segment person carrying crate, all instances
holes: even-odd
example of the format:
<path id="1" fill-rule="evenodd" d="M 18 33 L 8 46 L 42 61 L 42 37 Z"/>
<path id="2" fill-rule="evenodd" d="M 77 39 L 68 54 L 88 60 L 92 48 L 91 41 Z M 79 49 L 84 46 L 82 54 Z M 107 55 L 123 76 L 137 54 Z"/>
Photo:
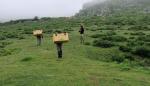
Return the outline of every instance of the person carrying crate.
<path id="1" fill-rule="evenodd" d="M 37 40 L 37 46 L 40 46 L 42 41 L 43 36 L 42 32 L 43 34 L 43 30 L 35 30 L 34 32 L 33 30 L 33 35 L 36 36 Z"/>
<path id="2" fill-rule="evenodd" d="M 37 46 L 40 46 L 43 38 L 43 35 L 39 35 L 35 36 L 37 37 Z"/>
<path id="3" fill-rule="evenodd" d="M 70 41 L 69 40 L 68 33 L 59 31 L 57 33 L 53 34 L 53 41 L 56 45 L 57 48 L 58 58 L 62 58 L 63 53 L 62 49 L 63 43 Z"/>

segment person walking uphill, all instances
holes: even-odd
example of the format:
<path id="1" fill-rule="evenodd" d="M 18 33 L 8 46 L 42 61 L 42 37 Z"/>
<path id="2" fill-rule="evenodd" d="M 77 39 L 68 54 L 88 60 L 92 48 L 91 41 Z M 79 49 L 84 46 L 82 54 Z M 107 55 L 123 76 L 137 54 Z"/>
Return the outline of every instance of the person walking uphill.
<path id="1" fill-rule="evenodd" d="M 53 34 L 53 40 L 56 45 L 57 48 L 58 58 L 62 58 L 63 51 L 62 50 L 63 43 L 70 41 L 69 40 L 68 33 L 65 32 L 61 33 L 63 32 L 58 32 L 55 34 Z"/>
<path id="2" fill-rule="evenodd" d="M 57 47 L 58 58 L 62 58 L 62 47 L 63 43 L 61 42 L 59 43 L 55 43 Z"/>
<path id="3" fill-rule="evenodd" d="M 43 37 L 43 33 L 42 35 L 43 31 L 44 30 L 35 30 L 34 32 L 33 30 L 33 35 L 36 36 L 37 40 L 37 46 L 40 46 L 41 44 L 42 39 Z"/>
<path id="4" fill-rule="evenodd" d="M 39 35 L 35 36 L 37 37 L 37 46 L 40 46 L 41 44 L 41 40 L 42 42 L 43 35 Z"/>
<path id="5" fill-rule="evenodd" d="M 83 25 L 82 26 L 81 24 L 80 29 L 79 31 L 81 36 L 80 37 L 80 41 L 82 45 L 84 42 L 84 30 L 85 32 Z"/>

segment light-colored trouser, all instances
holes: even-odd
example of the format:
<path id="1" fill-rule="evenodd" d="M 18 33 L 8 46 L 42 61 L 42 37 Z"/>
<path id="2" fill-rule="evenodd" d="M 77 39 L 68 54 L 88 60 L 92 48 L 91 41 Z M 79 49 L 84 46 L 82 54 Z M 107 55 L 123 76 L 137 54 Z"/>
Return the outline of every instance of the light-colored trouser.
<path id="1" fill-rule="evenodd" d="M 81 33 L 80 38 L 81 43 L 84 43 L 84 34 L 82 34 Z"/>

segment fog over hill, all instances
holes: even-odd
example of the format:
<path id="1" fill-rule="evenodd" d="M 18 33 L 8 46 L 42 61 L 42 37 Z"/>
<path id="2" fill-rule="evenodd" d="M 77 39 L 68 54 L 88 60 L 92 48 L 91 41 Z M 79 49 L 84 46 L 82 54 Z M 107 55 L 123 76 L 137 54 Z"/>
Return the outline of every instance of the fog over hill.
<path id="1" fill-rule="evenodd" d="M 100 0 L 94 0 L 91 2 L 87 3 L 83 5 L 83 9 L 81 10 L 80 11 L 77 15 L 78 16 L 90 16 L 94 15 L 101 16 L 110 15 L 116 13 L 127 12 L 144 13 L 150 13 L 150 0 L 102 0 L 104 1 Z"/>

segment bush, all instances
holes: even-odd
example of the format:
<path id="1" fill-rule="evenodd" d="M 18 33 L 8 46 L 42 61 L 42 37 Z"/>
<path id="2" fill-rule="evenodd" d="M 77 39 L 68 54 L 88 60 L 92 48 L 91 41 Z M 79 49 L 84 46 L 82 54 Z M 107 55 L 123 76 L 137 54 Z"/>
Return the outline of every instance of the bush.
<path id="1" fill-rule="evenodd" d="M 131 36 L 133 37 L 129 37 L 129 39 L 135 39 L 135 37 Z"/>
<path id="2" fill-rule="evenodd" d="M 26 34 L 32 34 L 33 32 L 33 30 L 29 29 L 25 29 L 23 33 Z"/>
<path id="3" fill-rule="evenodd" d="M 90 42 L 86 42 L 83 44 L 87 45 L 90 45 Z"/>
<path id="4" fill-rule="evenodd" d="M 5 36 L 1 35 L 0 36 L 0 40 L 5 40 L 7 38 Z"/>
<path id="5" fill-rule="evenodd" d="M 6 36 L 4 37 L 9 38 L 18 38 L 18 34 L 16 33 L 8 33 L 4 35 Z"/>
<path id="6" fill-rule="evenodd" d="M 126 38 L 122 36 L 106 36 L 101 39 L 106 40 L 116 42 L 122 42 L 127 41 L 127 38 Z"/>
<path id="7" fill-rule="evenodd" d="M 95 34 L 90 37 L 94 38 L 99 38 L 105 36 L 104 34 Z"/>
<path id="8" fill-rule="evenodd" d="M 6 56 L 11 54 L 11 52 L 7 50 L 3 49 L 0 49 L 0 56 Z"/>
<path id="9" fill-rule="evenodd" d="M 8 45 L 12 43 L 10 42 L 0 42 L 0 48 L 4 48 Z"/>
<path id="10" fill-rule="evenodd" d="M 149 68 L 150 64 L 150 59 L 145 59 L 139 62 L 141 66 L 148 66 Z"/>
<path id="11" fill-rule="evenodd" d="M 4 46 L 1 42 L 0 44 L 0 48 L 4 48 L 5 46 L 5 44 Z"/>
<path id="12" fill-rule="evenodd" d="M 53 30 L 51 29 L 47 29 L 49 30 L 44 30 L 44 33 L 49 34 L 53 33 Z"/>
<path id="13" fill-rule="evenodd" d="M 141 47 L 137 47 L 133 52 L 133 54 L 138 55 L 142 57 L 145 57 L 146 59 L 146 57 L 149 58 L 150 58 L 150 48 L 143 46 L 139 46 Z"/>
<path id="14" fill-rule="evenodd" d="M 25 58 L 24 58 L 20 61 L 25 62 L 32 60 L 32 57 L 27 57 Z"/>
<path id="15" fill-rule="evenodd" d="M 130 33 L 125 32 L 124 34 L 126 35 Z"/>
<path id="16" fill-rule="evenodd" d="M 126 46 L 120 46 L 119 49 L 120 51 L 125 52 L 130 52 L 132 49 L 130 47 Z"/>
<path id="17" fill-rule="evenodd" d="M 63 32 L 68 32 L 75 31 L 73 29 L 69 28 L 65 29 L 63 29 Z"/>
<path id="18" fill-rule="evenodd" d="M 149 46 L 150 48 L 150 42 L 145 44 L 147 45 L 145 46 Z"/>
<path id="19" fill-rule="evenodd" d="M 113 47 L 114 45 L 111 41 L 103 40 L 95 40 L 93 43 L 94 46 L 105 48 Z"/>
<path id="20" fill-rule="evenodd" d="M 115 54 L 117 55 L 112 55 L 112 59 L 111 57 L 112 61 L 116 61 L 117 63 L 121 63 L 125 60 L 124 56 L 120 54 Z"/>
<path id="21" fill-rule="evenodd" d="M 126 46 L 133 47 L 138 45 L 136 41 L 130 41 L 126 44 L 128 45 Z"/>
<path id="22" fill-rule="evenodd" d="M 115 30 L 119 27 L 115 25 L 104 25 L 106 26 L 101 26 L 100 29 L 103 30 Z"/>
<path id="23" fill-rule="evenodd" d="M 143 41 L 139 41 L 136 43 L 140 46 L 143 46 L 145 43 Z"/>
<path id="24" fill-rule="evenodd" d="M 116 32 L 112 31 L 110 31 L 106 33 L 108 36 L 116 35 Z"/>
<path id="25" fill-rule="evenodd" d="M 12 44 L 12 42 L 1 42 L 2 44 L 6 46 L 7 45 Z"/>
<path id="26" fill-rule="evenodd" d="M 135 59 L 132 54 L 125 54 L 125 56 L 124 57 L 129 60 L 132 61 Z"/>
<path id="27" fill-rule="evenodd" d="M 97 31 L 97 29 L 89 29 L 92 31 Z"/>
<path id="28" fill-rule="evenodd" d="M 20 40 L 25 39 L 25 37 L 23 36 L 18 36 L 19 41 Z"/>
<path id="29" fill-rule="evenodd" d="M 139 36 L 137 39 L 137 40 L 146 42 L 150 42 L 150 37 L 144 36 Z"/>
<path id="30" fill-rule="evenodd" d="M 131 27 L 127 30 L 150 30 L 150 28 L 148 26 L 142 25 L 135 25 Z"/>
<path id="31" fill-rule="evenodd" d="M 135 33 L 131 33 L 131 35 L 145 35 L 145 33 L 141 32 L 137 32 Z"/>

